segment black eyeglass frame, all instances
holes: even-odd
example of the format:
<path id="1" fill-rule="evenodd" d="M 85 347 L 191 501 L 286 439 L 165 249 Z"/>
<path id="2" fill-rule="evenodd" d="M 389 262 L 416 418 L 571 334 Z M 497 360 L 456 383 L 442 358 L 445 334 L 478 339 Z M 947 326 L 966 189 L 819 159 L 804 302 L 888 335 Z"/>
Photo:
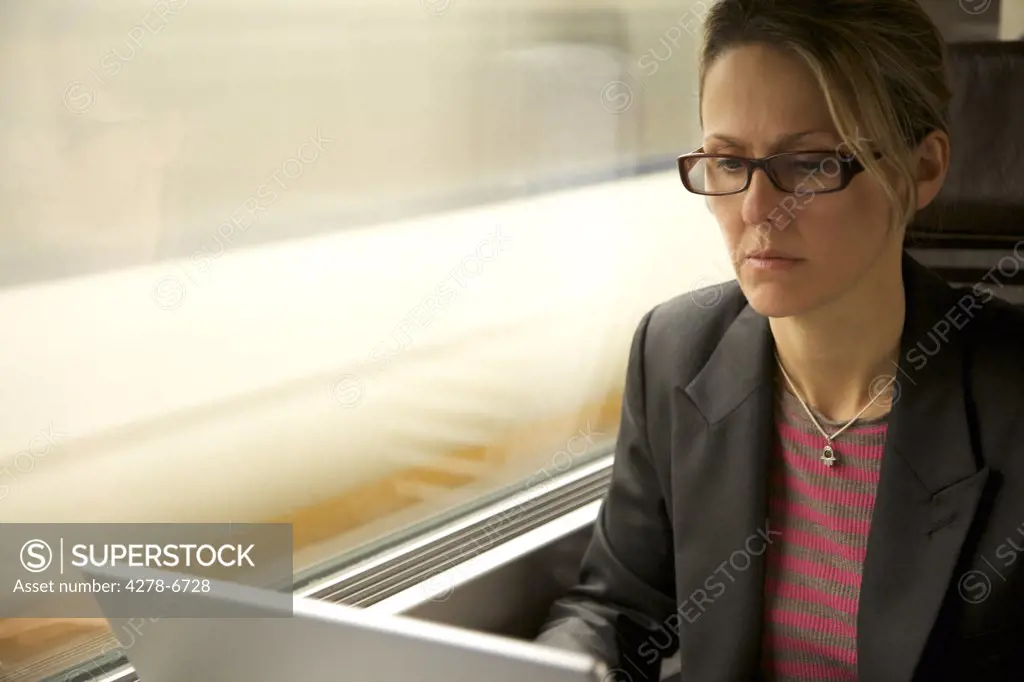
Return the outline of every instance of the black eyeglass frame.
<path id="1" fill-rule="evenodd" d="M 678 170 L 684 187 L 692 193 L 705 196 L 728 196 L 742 193 L 748 189 L 752 181 L 754 171 L 758 169 L 762 170 L 776 189 L 785 194 L 794 194 L 796 189 L 791 190 L 783 187 L 773 175 L 769 165 L 773 159 L 786 156 L 818 155 L 828 155 L 835 158 L 840 168 L 840 186 L 830 189 L 809 191 L 808 194 L 828 194 L 845 190 L 857 175 L 865 171 L 863 164 L 854 157 L 847 158 L 833 150 L 809 150 L 779 153 L 758 159 L 726 154 L 706 154 L 701 147 L 694 152 L 682 155 L 677 160 Z M 705 192 L 696 190 L 690 183 L 686 167 L 688 160 L 698 160 L 704 158 L 723 158 L 743 162 L 747 172 L 747 178 L 742 188 L 734 191 L 724 192 Z M 876 158 L 880 158 L 881 154 L 876 154 Z"/>

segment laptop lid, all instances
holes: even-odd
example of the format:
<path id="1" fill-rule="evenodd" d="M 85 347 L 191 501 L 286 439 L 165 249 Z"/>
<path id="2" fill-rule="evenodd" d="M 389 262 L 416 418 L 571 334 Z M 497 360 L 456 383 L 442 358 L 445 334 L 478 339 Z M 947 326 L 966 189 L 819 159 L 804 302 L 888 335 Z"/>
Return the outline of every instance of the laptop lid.
<path id="1" fill-rule="evenodd" d="M 557 650 L 537 644 L 399 616 L 293 596 L 209 579 L 209 592 L 192 587 L 187 597 L 192 614 L 197 604 L 208 617 L 171 618 L 153 610 L 152 602 L 166 603 L 168 594 L 155 595 L 146 606 L 147 592 L 132 593 L 133 607 L 148 617 L 128 617 L 123 594 L 96 593 L 98 602 L 142 682 L 193 682 L 197 680 L 244 680 L 248 682 L 290 682 L 294 680 L 372 680 L 376 682 L 445 682 L 485 680 L 489 682 L 602 682 L 608 672 L 603 663 L 582 654 Z M 182 580 L 183 575 L 147 569 L 94 567 L 82 570 L 86 577 L 101 580 L 164 580 L 166 584 Z"/>

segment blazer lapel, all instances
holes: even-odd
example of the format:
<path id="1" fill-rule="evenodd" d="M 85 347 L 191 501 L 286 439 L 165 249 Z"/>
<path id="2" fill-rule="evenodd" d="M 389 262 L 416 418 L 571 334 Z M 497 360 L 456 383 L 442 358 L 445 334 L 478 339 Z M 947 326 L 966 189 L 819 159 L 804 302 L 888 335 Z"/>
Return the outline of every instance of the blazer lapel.
<path id="1" fill-rule="evenodd" d="M 748 680 L 758 674 L 763 600 L 763 554 L 777 535 L 767 524 L 767 472 L 772 439 L 772 341 L 768 321 L 748 307 L 742 309 L 699 374 L 675 394 L 672 471 L 673 525 L 676 536 L 676 568 L 682 678 L 711 682 Z"/>
<path id="2" fill-rule="evenodd" d="M 977 467 L 969 426 L 963 376 L 965 364 L 963 345 L 957 327 L 971 324 L 957 308 L 958 298 L 939 278 L 906 256 L 904 262 L 904 284 L 907 306 L 897 381 L 898 396 L 893 406 L 863 572 L 858 621 L 859 679 L 865 681 L 910 682 L 944 599 L 956 579 L 955 566 L 987 479 L 988 469 Z"/>

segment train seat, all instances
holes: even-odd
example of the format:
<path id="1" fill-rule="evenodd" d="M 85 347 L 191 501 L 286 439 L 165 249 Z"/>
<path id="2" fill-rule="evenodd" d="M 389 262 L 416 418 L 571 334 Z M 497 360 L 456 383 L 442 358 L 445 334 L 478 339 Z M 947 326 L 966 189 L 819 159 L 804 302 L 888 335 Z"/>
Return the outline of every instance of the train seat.
<path id="1" fill-rule="evenodd" d="M 955 285 L 970 286 L 980 283 L 994 294 L 1024 306 L 1024 118 L 1024 41 L 954 43 L 949 46 L 949 74 L 955 95 L 950 107 L 952 155 L 948 178 L 938 197 L 913 220 L 908 236 L 907 249 L 918 260 L 933 268 Z"/>

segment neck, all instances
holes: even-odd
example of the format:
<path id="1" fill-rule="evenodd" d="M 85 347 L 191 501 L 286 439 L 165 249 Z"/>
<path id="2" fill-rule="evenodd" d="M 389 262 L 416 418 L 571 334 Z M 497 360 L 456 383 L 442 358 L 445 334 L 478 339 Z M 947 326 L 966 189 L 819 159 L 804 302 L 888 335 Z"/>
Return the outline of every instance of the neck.
<path id="1" fill-rule="evenodd" d="M 827 419 L 842 422 L 852 419 L 877 395 L 877 399 L 860 417 L 866 419 L 877 418 L 888 412 L 892 402 L 892 379 L 897 372 L 900 343 L 905 317 L 905 301 L 902 283 L 901 263 L 893 267 L 890 263 L 880 262 L 854 289 L 841 299 L 805 315 L 771 319 L 770 324 L 780 361 L 795 386 L 785 385 L 788 390 L 794 390 L 810 406 Z"/>

